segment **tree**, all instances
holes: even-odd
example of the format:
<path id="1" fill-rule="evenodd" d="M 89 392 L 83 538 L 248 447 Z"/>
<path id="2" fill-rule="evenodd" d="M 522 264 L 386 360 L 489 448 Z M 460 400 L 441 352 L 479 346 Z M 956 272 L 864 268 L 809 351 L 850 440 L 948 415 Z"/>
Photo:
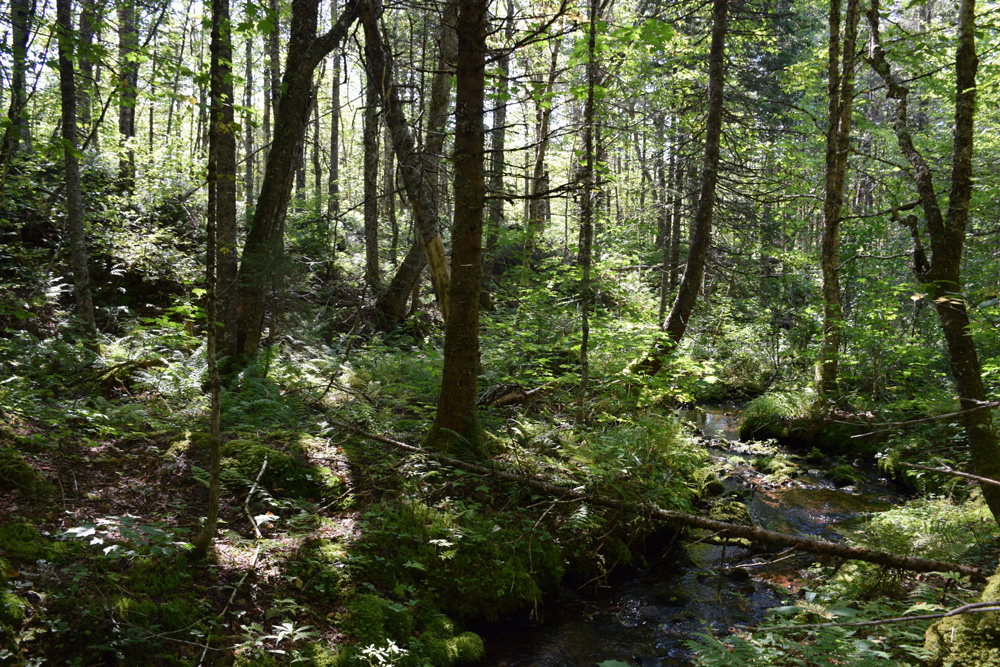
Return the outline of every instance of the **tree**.
<path id="1" fill-rule="evenodd" d="M 268 154 L 261 190 L 248 231 L 239 269 L 237 348 L 240 353 L 251 357 L 255 356 L 262 336 L 267 293 L 283 249 L 283 225 L 291 192 L 293 172 L 302 145 L 304 129 L 308 121 L 313 90 L 312 75 L 321 60 L 338 46 L 346 37 L 348 29 L 358 17 L 363 0 L 355 0 L 347 5 L 331 30 L 316 38 L 318 0 L 293 0 L 290 38 L 271 148 Z"/>
<path id="2" fill-rule="evenodd" d="M 57 36 L 59 59 L 62 137 L 64 153 L 67 218 L 66 225 L 70 241 L 70 251 L 77 315 L 84 325 L 88 335 L 93 336 L 97 333 L 88 267 L 88 256 L 85 233 L 82 191 L 77 143 L 76 100 L 76 87 L 74 75 L 74 35 L 71 12 L 71 0 L 59 0 L 57 6 Z"/>
<path id="3" fill-rule="evenodd" d="M 839 281 L 840 253 L 840 231 L 850 138 L 854 85 L 858 11 L 858 0 L 848 0 L 844 27 L 842 76 L 840 72 L 840 42 L 841 0 L 831 0 L 829 19 L 828 92 L 828 108 L 825 159 L 826 172 L 821 249 L 821 265 L 823 277 L 824 320 L 822 340 L 816 371 L 816 388 L 818 401 L 823 402 L 837 393 L 838 358 L 842 338 L 843 316 Z"/>
<path id="4" fill-rule="evenodd" d="M 709 65 L 708 106 L 705 129 L 705 144 L 699 197 L 692 230 L 690 247 L 684 273 L 676 296 L 667 319 L 662 329 L 667 337 L 666 343 L 658 347 L 639 367 L 652 375 L 662 367 L 662 356 L 675 348 L 682 339 L 694 308 L 704 275 L 707 253 L 711 238 L 712 219 L 719 172 L 720 145 L 722 133 L 723 109 L 723 94 L 725 70 L 725 44 L 728 14 L 728 0 L 714 0 Z"/>
<path id="5" fill-rule="evenodd" d="M 138 35 L 136 25 L 136 7 L 135 0 L 125 0 L 117 5 L 118 20 L 119 54 L 118 66 L 119 70 L 119 115 L 118 119 L 120 148 L 119 165 L 119 176 L 125 190 L 131 193 L 135 186 L 135 152 L 131 143 L 136 134 L 135 118 L 138 90 L 139 63 L 137 59 L 138 53 Z"/>
<path id="6" fill-rule="evenodd" d="M 915 144 L 908 118 L 908 89 L 892 70 L 882 43 L 878 1 L 866 13 L 872 36 L 872 49 L 868 62 L 885 84 L 888 97 L 895 102 L 893 126 L 899 148 L 910 166 L 923 214 L 924 233 L 930 238 L 930 257 L 924 248 L 918 216 L 911 214 L 902 220 L 896 210 L 893 215 L 909 229 L 913 243 L 913 269 L 917 280 L 927 290 L 935 306 L 948 349 L 951 371 L 962 409 L 962 421 L 970 447 L 974 472 L 983 477 L 1000 480 L 1000 444 L 988 403 L 975 343 L 972 337 L 961 277 L 962 256 L 973 188 L 972 165 L 978 60 L 975 44 L 975 0 L 961 0 L 958 9 L 958 31 L 955 58 L 956 88 L 950 187 L 945 215 L 939 202 L 932 170 Z M 983 495 L 995 519 L 1000 523 L 1000 486 L 981 484 Z"/>
<path id="7" fill-rule="evenodd" d="M 371 294 L 378 294 L 381 289 L 381 274 L 379 260 L 379 200 L 378 195 L 379 119 L 380 83 L 369 76 L 366 81 L 365 91 L 365 108 L 363 124 L 363 140 L 364 222 L 366 257 L 365 268 L 365 282 Z M 375 48 L 374 44 L 366 41 L 366 49 Z"/>
<path id="8" fill-rule="evenodd" d="M 30 150 L 30 127 L 26 113 L 27 103 L 26 73 L 28 63 L 27 48 L 35 12 L 36 0 L 11 0 L 10 13 L 13 34 L 12 49 L 11 84 L 10 89 L 11 99 L 7 114 L 8 121 L 0 148 L 0 164 L 7 165 L 14 154 L 21 150 Z"/>
<path id="9" fill-rule="evenodd" d="M 212 19 L 210 57 L 210 120 L 209 129 L 207 238 L 206 245 L 206 306 L 208 321 L 206 329 L 206 352 L 210 399 L 210 469 L 209 496 L 204 524 L 193 544 L 196 554 L 203 558 L 210 548 L 217 529 L 221 487 L 221 379 L 216 357 L 219 352 L 230 352 L 219 346 L 219 340 L 226 340 L 226 322 L 221 328 L 215 325 L 223 309 L 218 306 L 226 300 L 219 298 L 218 289 L 223 273 L 219 268 L 231 258 L 235 259 L 235 237 L 231 247 L 227 245 L 230 241 L 223 238 L 236 229 L 235 155 L 236 151 L 233 121 L 232 51 L 229 0 L 212 0 Z M 232 285 L 223 285 L 224 289 L 235 287 L 235 280 Z"/>
<path id="10" fill-rule="evenodd" d="M 450 310 L 446 326 L 441 396 L 428 441 L 446 448 L 468 452 L 474 455 L 483 453 L 476 410 L 476 392 L 479 363 L 479 296 L 481 281 L 481 251 L 483 212 L 485 201 L 484 158 L 484 109 L 487 0 L 459 0 L 457 25 L 458 51 L 456 74 L 455 152 L 455 205 L 452 241 L 452 270 L 450 288 Z"/>
<path id="11" fill-rule="evenodd" d="M 457 45 L 454 27 L 457 9 L 455 0 L 450 0 L 444 9 L 440 32 L 438 67 L 434 74 L 427 110 L 428 121 L 423 151 L 418 150 L 408 127 L 392 71 L 392 59 L 376 26 L 363 15 L 366 34 L 366 67 L 368 76 L 379 75 L 378 81 L 383 81 L 382 98 L 386 126 L 391 137 L 405 190 L 413 208 L 414 222 L 420 237 L 409 250 L 390 283 L 377 300 L 376 309 L 385 324 L 397 322 L 405 316 L 405 302 L 425 265 L 429 266 L 440 309 L 447 323 L 449 272 L 438 222 L 439 214 L 440 162 L 444 147 L 450 90 L 450 79 Z M 372 50 L 368 50 L 369 37 L 373 46 Z"/>

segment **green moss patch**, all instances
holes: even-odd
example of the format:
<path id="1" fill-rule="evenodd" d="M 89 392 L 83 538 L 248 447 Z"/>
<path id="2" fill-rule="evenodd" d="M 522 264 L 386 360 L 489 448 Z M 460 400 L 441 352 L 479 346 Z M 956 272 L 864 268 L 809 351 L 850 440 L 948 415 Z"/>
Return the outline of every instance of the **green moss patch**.
<path id="1" fill-rule="evenodd" d="M 56 487 L 49 482 L 24 460 L 18 451 L 11 447 L 0 447 L 0 491 L 18 490 L 27 494 L 38 497 L 45 497 L 53 495 L 56 491 Z"/>
<path id="2" fill-rule="evenodd" d="M 248 485 L 260 476 L 260 483 L 273 493 L 279 493 L 287 497 L 316 501 L 342 491 L 342 481 L 329 468 L 309 465 L 301 462 L 299 458 L 277 448 L 253 439 L 234 439 L 222 445 L 223 465 L 227 481 L 241 480 Z"/>
<path id="3" fill-rule="evenodd" d="M 985 612 L 959 615 L 942 619 L 928 628 L 925 637 L 925 648 L 933 657 L 926 663 L 937 667 L 1000 667 L 1000 612 Z M 1000 569 L 989 580 L 980 598 L 980 602 L 1000 601 Z"/>

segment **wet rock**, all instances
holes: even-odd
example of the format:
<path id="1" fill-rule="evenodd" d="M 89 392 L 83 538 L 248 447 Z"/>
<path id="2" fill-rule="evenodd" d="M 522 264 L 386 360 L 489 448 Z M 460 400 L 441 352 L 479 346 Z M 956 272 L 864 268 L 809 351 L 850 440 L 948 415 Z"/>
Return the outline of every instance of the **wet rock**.
<path id="1" fill-rule="evenodd" d="M 734 567 L 729 569 L 725 572 L 725 576 L 732 581 L 742 582 L 749 581 L 751 578 L 750 571 L 743 567 Z"/>

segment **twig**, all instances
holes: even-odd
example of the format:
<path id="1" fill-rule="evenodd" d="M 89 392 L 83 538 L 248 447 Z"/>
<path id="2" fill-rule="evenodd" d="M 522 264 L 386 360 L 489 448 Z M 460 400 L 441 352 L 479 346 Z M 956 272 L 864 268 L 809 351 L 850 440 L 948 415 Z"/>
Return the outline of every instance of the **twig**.
<path id="1" fill-rule="evenodd" d="M 249 512 L 249 503 L 252 496 L 255 491 L 267 465 L 268 459 L 266 454 L 261 468 L 246 498 L 244 505 L 244 510 L 246 515 L 250 521 L 257 539 L 262 539 L 262 535 L 259 530 L 256 522 Z"/>
<path id="2" fill-rule="evenodd" d="M 910 420 L 892 422 L 870 423 L 867 425 L 875 427 L 895 427 L 941 420 L 963 415 L 968 412 L 985 409 L 1000 407 L 1000 401 L 981 401 L 976 406 L 954 412 L 929 417 Z M 888 429 L 884 429 L 860 434 L 852 435 L 851 438 L 859 438 L 866 437 L 887 431 Z M 847 424 L 852 424 L 857 423 L 844 420 L 830 420 L 834 423 Z"/>
<path id="3" fill-rule="evenodd" d="M 222 610 L 218 615 L 220 619 L 225 615 L 235 598 L 238 591 L 242 586 L 251 571 L 255 568 L 260 549 L 259 541 L 256 545 L 254 555 L 250 565 L 243 574 L 243 576 L 234 588 L 226 604 Z M 205 643 L 203 651 L 198 663 L 198 667 L 202 665 L 208 650 L 210 648 L 208 643 Z"/>
<path id="4" fill-rule="evenodd" d="M 1000 486 L 1000 481 L 993 479 L 952 469 L 948 467 L 940 468 L 936 468 L 928 466 L 904 462 L 900 462 L 897 464 L 903 467 L 933 472 L 955 476 L 968 479 L 982 483 L 996 486 Z"/>

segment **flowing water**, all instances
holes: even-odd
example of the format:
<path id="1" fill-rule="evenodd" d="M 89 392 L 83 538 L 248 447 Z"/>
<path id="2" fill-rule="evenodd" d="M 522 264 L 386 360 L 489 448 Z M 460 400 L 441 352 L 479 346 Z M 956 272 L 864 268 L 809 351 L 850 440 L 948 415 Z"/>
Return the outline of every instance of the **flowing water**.
<path id="1" fill-rule="evenodd" d="M 815 560 L 807 554 L 752 554 L 743 549 L 718 546 L 707 541 L 688 543 L 647 568 L 620 578 L 600 596 L 567 601 L 544 613 L 544 623 L 506 623 L 486 631 L 488 667 L 592 667 L 608 659 L 644 667 L 692 664 L 693 655 L 686 642 L 705 632 L 724 632 L 728 626 L 752 624 L 762 620 L 767 610 L 793 595 L 799 584 L 799 572 Z M 733 405 L 690 410 L 679 416 L 694 422 L 715 461 L 726 469 L 724 482 L 727 493 L 738 493 L 760 528 L 834 540 L 868 514 L 889 508 L 897 499 L 883 481 L 868 477 L 856 486 L 839 488 L 823 477 L 822 467 L 798 462 L 800 469 L 793 480 L 775 484 L 751 467 L 752 449 L 738 440 L 739 412 Z"/>

